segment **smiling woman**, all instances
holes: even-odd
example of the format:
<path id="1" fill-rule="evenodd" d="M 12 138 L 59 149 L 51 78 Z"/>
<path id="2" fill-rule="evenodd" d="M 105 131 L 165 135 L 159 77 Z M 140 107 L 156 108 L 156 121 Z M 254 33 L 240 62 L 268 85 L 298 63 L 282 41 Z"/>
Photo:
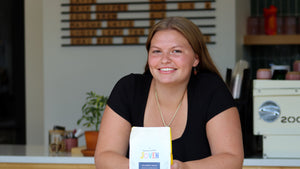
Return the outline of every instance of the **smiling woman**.
<path id="1" fill-rule="evenodd" d="M 146 46 L 148 53 L 148 57 L 144 74 L 131 74 L 120 79 L 113 89 L 107 103 L 102 120 L 95 156 L 96 167 L 99 169 L 129 168 L 128 151 L 128 143 L 132 126 L 147 127 L 170 127 L 172 135 L 172 149 L 174 160 L 174 164 L 170 166 L 171 169 L 224 168 L 238 169 L 242 168 L 243 158 L 243 150 L 242 137 L 239 114 L 234 101 L 229 90 L 220 75 L 208 52 L 202 33 L 196 25 L 187 19 L 182 17 L 168 17 L 156 23 L 150 31 L 147 41 Z M 115 163 L 111 163 L 112 159 Z"/>

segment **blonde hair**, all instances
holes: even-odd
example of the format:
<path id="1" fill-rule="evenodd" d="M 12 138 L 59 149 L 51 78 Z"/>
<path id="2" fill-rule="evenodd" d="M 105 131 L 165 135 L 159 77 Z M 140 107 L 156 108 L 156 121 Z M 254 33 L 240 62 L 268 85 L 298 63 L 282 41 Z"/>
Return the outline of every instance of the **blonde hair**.
<path id="1" fill-rule="evenodd" d="M 198 55 L 199 63 L 196 67 L 197 72 L 201 71 L 199 70 L 204 70 L 218 74 L 221 78 L 221 76 L 212 59 L 207 49 L 206 44 L 204 40 L 204 37 L 199 28 L 194 23 L 187 19 L 183 17 L 167 17 L 155 24 L 150 31 L 147 39 L 146 46 L 147 52 L 149 52 L 151 41 L 155 33 L 159 31 L 164 30 L 170 29 L 175 30 L 181 33 L 187 40 L 190 44 L 195 53 Z M 149 71 L 148 61 L 145 66 L 145 72 Z"/>

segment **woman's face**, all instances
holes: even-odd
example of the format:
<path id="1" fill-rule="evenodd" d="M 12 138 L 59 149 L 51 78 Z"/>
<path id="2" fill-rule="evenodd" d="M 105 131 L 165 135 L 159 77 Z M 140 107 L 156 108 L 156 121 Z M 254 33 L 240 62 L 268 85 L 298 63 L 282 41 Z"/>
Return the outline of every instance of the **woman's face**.
<path id="1" fill-rule="evenodd" d="M 148 62 L 149 68 L 153 76 L 158 82 L 166 84 L 175 84 L 184 82 L 188 82 L 191 73 L 192 67 L 196 67 L 199 62 L 197 54 L 193 50 L 186 38 L 182 34 L 175 30 L 162 30 L 155 33 L 152 39 L 148 55 Z"/>

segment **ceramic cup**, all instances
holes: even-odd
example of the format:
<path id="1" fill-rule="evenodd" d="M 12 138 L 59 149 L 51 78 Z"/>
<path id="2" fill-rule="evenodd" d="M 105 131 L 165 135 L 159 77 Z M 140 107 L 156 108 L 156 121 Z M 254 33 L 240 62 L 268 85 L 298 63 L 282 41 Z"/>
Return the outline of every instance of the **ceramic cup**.
<path id="1" fill-rule="evenodd" d="M 254 35 L 258 34 L 258 30 L 259 18 L 257 17 L 248 17 L 247 22 L 247 34 L 250 35 Z"/>
<path id="2" fill-rule="evenodd" d="M 258 69 L 256 74 L 256 78 L 259 79 L 271 79 L 272 78 L 271 69 L 263 68 L 259 69 Z"/>
<path id="3" fill-rule="evenodd" d="M 283 34 L 283 17 L 279 16 L 277 18 L 277 34 Z"/>
<path id="4" fill-rule="evenodd" d="M 300 72 L 300 60 L 296 60 L 295 62 L 294 60 L 293 67 L 293 71 L 298 72 Z"/>
<path id="5" fill-rule="evenodd" d="M 296 17 L 294 16 L 286 16 L 284 19 L 283 33 L 286 34 L 296 34 Z"/>
<path id="6" fill-rule="evenodd" d="M 285 79 L 288 80 L 300 80 L 300 72 L 288 72 L 286 75 Z"/>
<path id="7" fill-rule="evenodd" d="M 71 150 L 73 147 L 77 147 L 78 145 L 78 139 L 76 138 L 66 138 L 68 139 L 64 139 L 65 145 L 65 149 L 67 152 L 71 152 Z"/>

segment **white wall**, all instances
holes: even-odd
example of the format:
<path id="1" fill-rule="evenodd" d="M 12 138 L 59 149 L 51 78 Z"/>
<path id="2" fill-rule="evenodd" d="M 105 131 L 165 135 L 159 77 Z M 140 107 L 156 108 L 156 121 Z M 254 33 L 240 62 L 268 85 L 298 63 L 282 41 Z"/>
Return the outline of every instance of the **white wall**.
<path id="1" fill-rule="evenodd" d="M 86 92 L 92 90 L 100 94 L 109 95 L 112 88 L 118 79 L 124 75 L 133 72 L 143 72 L 143 68 L 146 61 L 146 51 L 144 46 L 128 46 L 124 47 L 120 46 L 112 47 L 61 47 L 61 9 L 61 0 L 25 0 L 26 20 L 26 39 L 26 68 L 27 130 L 27 144 L 47 144 L 48 140 L 48 130 L 52 129 L 53 125 L 63 125 L 69 130 L 77 128 L 76 122 L 81 114 L 81 107 L 84 102 Z M 235 63 L 236 53 L 235 15 L 235 0 L 217 1 L 217 44 L 209 47 L 212 57 L 224 76 L 227 67 L 233 67 Z M 80 143 L 84 144 L 81 138 Z M 40 21 L 42 17 L 42 24 Z"/>
<path id="2" fill-rule="evenodd" d="M 225 77 L 226 69 L 227 67 L 231 68 L 234 66 L 235 62 L 236 53 L 235 48 L 235 43 L 236 33 L 235 35 L 236 30 L 234 26 L 235 24 L 235 1 L 237 0 L 218 0 L 217 2 L 216 0 L 217 8 L 217 28 L 216 32 L 217 36 L 217 44 L 211 48 L 210 47 L 210 52 L 219 70 L 223 76 L 224 77 Z"/>
<path id="3" fill-rule="evenodd" d="M 246 28 L 247 23 L 247 19 L 250 15 L 250 0 L 237 0 L 236 3 L 236 9 L 235 7 L 236 15 L 236 19 L 235 23 L 236 31 L 236 60 L 242 59 L 244 55 L 243 40 L 243 36 L 246 35 L 246 31 L 247 27 Z"/>
<path id="4" fill-rule="evenodd" d="M 44 102 L 43 95 L 44 91 L 43 80 L 43 42 L 42 44 L 43 27 L 42 23 L 43 15 L 42 0 L 26 0 L 25 3 L 25 67 L 26 103 L 26 144 L 44 144 Z"/>

